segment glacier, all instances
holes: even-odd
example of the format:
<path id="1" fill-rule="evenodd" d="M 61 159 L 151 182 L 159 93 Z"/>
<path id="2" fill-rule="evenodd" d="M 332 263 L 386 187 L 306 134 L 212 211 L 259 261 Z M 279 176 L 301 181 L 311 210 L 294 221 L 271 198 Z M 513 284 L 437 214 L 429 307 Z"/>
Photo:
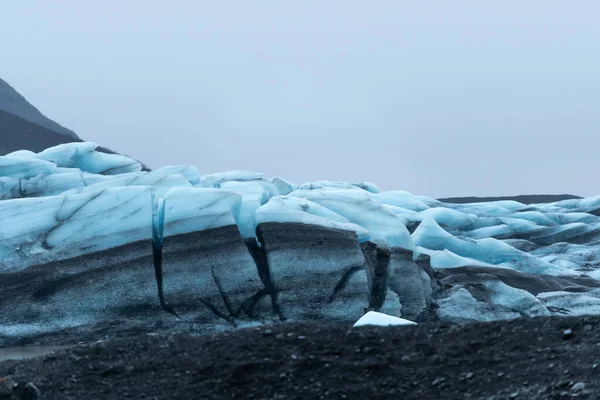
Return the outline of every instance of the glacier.
<path id="1" fill-rule="evenodd" d="M 140 163 L 125 156 L 104 153 L 96 142 L 66 143 L 40 152 L 17 151 L 0 158 L 0 346 L 27 340 L 76 340 L 123 332 L 162 332 L 213 331 L 285 321 L 324 320 L 351 323 L 380 313 L 412 322 L 438 321 L 460 323 L 552 315 L 558 316 L 600 314 L 600 197 L 527 205 L 512 200 L 454 205 L 404 191 L 384 191 L 371 182 L 316 181 L 298 184 L 250 170 L 202 174 L 195 166 L 175 165 L 144 172 Z"/>

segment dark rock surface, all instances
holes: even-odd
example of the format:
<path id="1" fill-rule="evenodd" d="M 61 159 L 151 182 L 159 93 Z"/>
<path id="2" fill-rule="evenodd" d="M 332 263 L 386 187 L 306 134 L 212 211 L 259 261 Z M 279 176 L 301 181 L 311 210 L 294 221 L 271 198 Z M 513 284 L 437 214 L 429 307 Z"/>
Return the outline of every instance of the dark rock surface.
<path id="1" fill-rule="evenodd" d="M 19 272 L 0 273 L 1 290 L 0 295 L 0 346 L 2 347 L 40 335 L 49 334 L 56 335 L 55 342 L 61 342 L 61 332 L 72 326 L 85 326 L 84 337 L 94 335 L 95 325 L 118 320 L 151 325 L 155 314 L 160 313 L 152 255 L 151 241 L 141 241 L 103 251 L 69 259 L 31 267 Z"/>
<path id="2" fill-rule="evenodd" d="M 556 195 L 529 195 L 507 196 L 483 197 L 458 197 L 440 198 L 437 200 L 447 203 L 461 204 L 472 203 L 478 203 L 495 201 L 510 200 L 516 201 L 524 204 L 549 203 L 571 199 L 579 199 L 582 197 L 568 194 L 560 194 Z"/>
<path id="3" fill-rule="evenodd" d="M 257 309 L 258 300 L 266 296 L 265 289 L 261 281 L 256 265 L 243 240 L 236 225 L 231 225 L 218 228 L 167 237 L 163 241 L 162 260 L 163 288 L 166 303 L 173 308 L 178 315 L 188 321 L 200 324 L 207 324 L 206 328 L 231 328 L 246 320 L 255 320 L 274 319 L 272 309 Z"/>
<path id="4" fill-rule="evenodd" d="M 15 392 L 29 383 L 39 390 L 43 400 L 64 399 L 251 399 L 484 399 L 488 400 L 521 399 L 597 399 L 600 395 L 600 348 L 596 345 L 600 332 L 600 317 L 540 318 L 457 326 L 433 324 L 389 328 L 367 327 L 352 329 L 346 325 L 289 323 L 201 336 L 141 336 L 81 346 L 31 360 L 0 362 L 0 399 L 9 399 L 14 384 L 18 384 Z"/>
<path id="5" fill-rule="evenodd" d="M 412 252 L 400 248 L 382 249 L 370 242 L 359 244 L 355 232 L 296 223 L 263 223 L 257 227 L 257 240 L 242 238 L 236 224 L 191 233 L 166 235 L 159 249 L 147 240 L 75 258 L 30 267 L 18 272 L 0 274 L 3 289 L 0 293 L 0 347 L 36 343 L 58 345 L 147 333 L 212 332 L 284 321 L 312 321 L 354 323 L 369 309 L 420 322 L 444 321 L 456 323 L 548 315 L 555 309 L 567 307 L 578 314 L 595 306 L 589 297 L 553 297 L 549 300 L 536 298 L 537 294 L 561 291 L 583 295 L 600 285 L 600 281 L 585 276 L 575 277 L 525 274 L 512 269 L 474 266 L 436 270 L 430 266 L 429 257 L 422 255 L 414 262 Z"/>
<path id="6" fill-rule="evenodd" d="M 401 317 L 410 320 L 416 320 L 419 315 L 426 309 L 431 301 L 432 293 L 433 292 L 430 277 L 418 264 L 413 261 L 413 256 L 412 252 L 402 249 L 394 248 L 390 253 L 389 263 L 388 284 L 391 290 L 397 294 L 402 305 Z"/>
<path id="7" fill-rule="evenodd" d="M 591 278 L 583 277 L 572 277 L 566 276 L 562 277 L 540 274 L 533 275 L 505 268 L 479 267 L 474 266 L 470 267 L 462 267 L 436 270 L 436 274 L 442 285 L 472 284 L 486 280 L 488 276 L 493 276 L 509 286 L 516 288 L 525 290 L 534 295 L 544 292 L 561 291 L 573 291 L 579 292 L 586 291 L 592 288 L 600 287 L 600 281 Z"/>
<path id="8" fill-rule="evenodd" d="M 296 321 L 322 319 L 354 322 L 363 315 L 364 311 L 369 305 L 369 288 L 364 267 L 365 260 L 357 238 L 354 232 L 297 223 L 264 223 L 257 226 L 257 236 L 265 251 L 271 279 L 277 292 L 277 301 L 284 318 Z"/>

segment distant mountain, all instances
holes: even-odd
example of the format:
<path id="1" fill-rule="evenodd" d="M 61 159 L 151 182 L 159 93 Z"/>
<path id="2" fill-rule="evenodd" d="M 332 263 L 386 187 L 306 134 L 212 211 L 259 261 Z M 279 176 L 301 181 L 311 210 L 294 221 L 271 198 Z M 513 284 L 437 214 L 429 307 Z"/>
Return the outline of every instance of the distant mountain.
<path id="1" fill-rule="evenodd" d="M 77 137 L 68 136 L 42 126 L 0 109 L 0 155 L 4 155 L 17 150 L 25 149 L 37 152 L 64 143 L 83 141 Z"/>
<path id="2" fill-rule="evenodd" d="M 558 195 L 527 195 L 511 196 L 489 197 L 462 197 L 440 198 L 437 200 L 447 203 L 461 204 L 470 203 L 477 203 L 507 200 L 513 200 L 525 204 L 548 203 L 571 199 L 581 199 L 581 197 L 568 194 L 560 194 Z"/>
<path id="3" fill-rule="evenodd" d="M 39 152 L 59 144 L 84 141 L 78 135 L 45 116 L 4 80 L 0 79 L 0 155 L 5 155 L 14 151 L 24 149 Z M 105 147 L 99 147 L 98 151 L 110 154 L 121 154 Z M 144 172 L 150 170 L 143 162 L 142 164 Z"/>
<path id="4" fill-rule="evenodd" d="M 70 141 L 80 141 L 79 137 L 72 131 L 64 127 L 43 115 L 39 110 L 30 103 L 19 93 L 5 81 L 0 78 L 0 110 L 18 117 L 37 125 L 67 137 Z"/>

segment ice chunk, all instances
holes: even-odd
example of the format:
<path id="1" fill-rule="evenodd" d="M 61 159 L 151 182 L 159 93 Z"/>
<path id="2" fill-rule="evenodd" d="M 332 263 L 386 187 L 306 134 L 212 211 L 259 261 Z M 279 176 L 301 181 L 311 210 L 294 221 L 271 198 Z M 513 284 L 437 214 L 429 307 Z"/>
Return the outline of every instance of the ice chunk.
<path id="1" fill-rule="evenodd" d="M 554 212 L 545 214 L 546 217 L 558 224 L 583 223 L 592 223 L 598 221 L 598 217 L 594 215 L 586 213 L 581 212 L 577 212 L 559 213 Z"/>
<path id="2" fill-rule="evenodd" d="M 547 256 L 545 257 L 540 257 L 540 260 L 556 265 L 563 268 L 568 269 L 576 270 L 582 267 L 581 266 L 580 264 L 571 260 L 555 256 Z"/>
<path id="3" fill-rule="evenodd" d="M 199 172 L 195 166 L 167 166 L 151 171 L 160 174 L 168 175 L 175 174 L 183 175 L 187 179 L 190 184 L 195 185 L 199 184 L 201 179 Z"/>
<path id="4" fill-rule="evenodd" d="M 263 184 L 271 184 L 265 181 L 253 181 L 249 182 L 231 181 L 222 183 L 221 188 L 240 195 L 242 199 L 241 207 L 238 222 L 238 226 L 242 237 L 247 238 L 255 237 L 256 221 L 256 210 L 264 204 L 268 202 L 272 194 Z M 274 185 L 273 188 L 268 188 L 274 190 Z"/>
<path id="5" fill-rule="evenodd" d="M 374 184 L 366 182 L 358 183 L 354 183 L 335 181 L 329 181 L 324 180 L 318 181 L 305 183 L 299 186 L 297 190 L 363 190 L 367 191 L 371 193 L 378 193 L 381 191 Z"/>
<path id="6" fill-rule="evenodd" d="M 520 212 L 517 212 L 510 215 L 511 218 L 527 220 L 541 226 L 552 226 L 557 224 L 557 222 L 550 218 L 546 215 L 538 211 L 524 211 Z"/>
<path id="7" fill-rule="evenodd" d="M 425 210 L 429 208 L 429 206 L 419 199 L 408 192 L 404 191 L 386 191 L 374 195 L 373 198 L 383 204 L 391 205 L 419 212 Z"/>
<path id="8" fill-rule="evenodd" d="M 596 210 L 600 209 L 600 196 L 595 196 L 597 197 L 592 197 L 580 199 L 570 199 L 557 202 L 552 204 L 565 210 L 577 211 L 582 212 L 587 212 Z"/>
<path id="9" fill-rule="evenodd" d="M 16 179 L 26 179 L 41 175 L 47 175 L 57 172 L 57 167 L 54 163 L 42 160 L 11 156 L 0 156 L 0 177 L 10 177 Z"/>
<path id="10" fill-rule="evenodd" d="M 298 186 L 285 180 L 281 178 L 276 177 L 270 179 L 269 182 L 271 182 L 275 187 L 278 195 L 286 195 L 290 193 L 298 188 Z"/>
<path id="11" fill-rule="evenodd" d="M 222 189 L 202 188 L 171 188 L 164 196 L 165 207 L 164 212 L 165 217 L 163 234 L 165 238 L 171 236 L 216 228 L 224 226 L 235 225 L 239 216 L 242 200 L 240 195 Z"/>
<path id="12" fill-rule="evenodd" d="M 577 293 L 562 291 L 555 292 L 540 293 L 537 297 L 543 301 L 547 307 L 552 307 L 562 311 L 555 314 L 556 315 L 574 316 L 587 315 L 598 315 L 600 308 L 600 298 L 584 293 Z"/>
<path id="13" fill-rule="evenodd" d="M 454 204 L 444 204 L 448 207 L 465 213 L 475 214 L 481 217 L 502 216 L 506 216 L 519 209 L 526 207 L 526 206 L 520 203 L 508 201 L 499 201 L 497 202 L 476 203 Z"/>
<path id="14" fill-rule="evenodd" d="M 35 158 L 36 154 L 35 152 L 29 150 L 23 149 L 24 150 L 19 150 L 6 154 L 6 156 L 11 156 L 29 158 Z"/>
<path id="15" fill-rule="evenodd" d="M 537 232 L 528 236 L 528 240 L 541 245 L 549 245 L 554 243 L 575 241 L 584 239 L 583 242 L 589 242 L 594 235 L 598 236 L 600 225 L 597 224 L 571 223 L 565 225 L 549 227 L 539 232 Z"/>
<path id="16" fill-rule="evenodd" d="M 299 190 L 291 193 L 292 196 L 304 198 L 321 205 L 346 218 L 351 222 L 361 226 L 371 233 L 369 240 L 381 247 L 399 247 L 409 250 L 414 250 L 413 240 L 402 220 L 391 210 L 373 198 L 377 196 L 361 190 L 327 190 L 323 191 L 317 190 Z"/>
<path id="17" fill-rule="evenodd" d="M 380 193 L 381 189 L 374 184 L 370 182 L 354 182 L 351 184 L 358 187 L 371 193 Z"/>
<path id="18" fill-rule="evenodd" d="M 6 200 L 13 199 L 21 197 L 20 188 L 20 180 L 15 178 L 7 177 L 0 177 L 0 200 Z"/>
<path id="19" fill-rule="evenodd" d="M 156 198 L 164 196 L 169 189 L 176 187 L 187 187 L 191 188 L 192 184 L 182 174 L 172 174 L 164 170 L 160 169 L 155 171 L 123 174 L 119 175 L 91 184 L 86 187 L 79 190 L 79 192 L 84 192 L 113 187 L 138 186 L 153 186 Z"/>
<path id="20" fill-rule="evenodd" d="M 121 245 L 151 238 L 152 210 L 150 187 L 137 187 L 135 188 L 115 188 L 73 195 L 65 195 L 37 198 L 8 200 L 0 202 L 0 272 L 18 271 L 33 265 L 75 257 L 83 254 L 92 253 Z"/>
<path id="21" fill-rule="evenodd" d="M 539 248 L 534 250 L 529 253 L 541 258 L 547 257 L 562 258 L 572 261 L 580 265 L 580 267 L 591 267 L 595 265 L 600 266 L 600 246 L 587 245 L 582 245 L 567 243 L 556 243 L 549 246 Z"/>
<path id="22" fill-rule="evenodd" d="M 219 188 L 224 182 L 231 181 L 250 181 L 263 180 L 265 176 L 261 173 L 247 171 L 233 170 L 230 171 L 201 176 L 198 186 L 202 187 L 213 188 Z"/>
<path id="23" fill-rule="evenodd" d="M 430 258 L 430 263 L 431 267 L 439 269 L 450 268 L 454 268 L 464 266 L 491 266 L 493 265 L 474 259 L 460 256 L 446 249 L 444 250 L 431 250 L 417 245 L 414 256 L 416 260 L 420 254 L 427 254 Z"/>
<path id="24" fill-rule="evenodd" d="M 130 172 L 138 172 L 142 170 L 141 163 L 123 155 L 103 153 L 95 150 L 100 146 L 96 143 L 92 142 L 78 142 L 76 143 L 68 143 L 49 148 L 37 154 L 35 157 L 39 159 L 53 162 L 60 167 L 73 168 L 77 168 L 83 171 L 108 175 L 112 175 Z"/>
<path id="25" fill-rule="evenodd" d="M 514 319 L 524 316 L 532 317 L 550 315 L 540 300 L 525 290 L 512 287 L 495 278 L 479 281 L 474 285 L 456 285 L 450 291 L 450 296 L 438 300 L 439 307 L 436 312 L 437 316 L 443 321 L 462 323 L 466 322 Z"/>
<path id="26" fill-rule="evenodd" d="M 415 245 L 424 247 L 433 250 L 448 250 L 460 256 L 471 258 L 495 265 L 503 264 L 510 265 L 513 269 L 524 272 L 535 273 L 545 273 L 553 275 L 573 275 L 573 272 L 542 261 L 524 252 L 520 251 L 509 245 L 498 240 L 489 238 L 476 240 L 462 240 L 455 237 L 440 227 L 432 217 L 428 216 L 422 222 L 412 235 Z"/>
<path id="27" fill-rule="evenodd" d="M 393 212 L 402 220 L 403 224 L 407 225 L 412 223 L 421 221 L 422 217 L 418 212 L 407 209 L 401 207 L 389 205 L 384 205 L 387 209 Z"/>
<path id="28" fill-rule="evenodd" d="M 517 311 L 523 316 L 531 317 L 542 316 L 548 316 L 549 312 L 537 298 L 525 290 L 512 287 L 496 279 L 491 279 L 484 282 L 487 291 L 488 301 L 495 306 L 501 306 L 513 311 Z"/>
<path id="29" fill-rule="evenodd" d="M 264 289 L 255 263 L 236 225 L 242 200 L 240 195 L 223 189 L 203 188 L 173 188 L 164 196 L 164 212 L 158 212 L 157 224 L 160 228 L 160 219 L 163 214 L 164 222 L 160 242 L 162 253 L 163 284 L 165 301 L 176 309 L 179 316 L 186 320 L 192 320 L 210 329 L 230 328 L 237 323 L 238 319 L 245 319 L 249 316 L 258 319 L 262 318 L 261 307 L 256 304 L 261 298 L 254 296 Z"/>
<path id="30" fill-rule="evenodd" d="M 540 232 L 548 228 L 547 227 L 538 225 L 530 221 L 513 218 L 501 217 L 497 219 L 503 224 L 480 228 L 471 231 L 465 234 L 466 236 L 477 239 L 496 237 L 503 237 L 501 238 L 509 237 L 516 234 Z"/>
<path id="31" fill-rule="evenodd" d="M 73 142 L 51 147 L 31 157 L 39 159 L 50 161 L 62 167 L 74 167 L 78 158 L 85 154 L 95 151 L 99 146 L 99 144 L 92 142 L 83 142 L 77 143 Z"/>
<path id="32" fill-rule="evenodd" d="M 462 212 L 446 208 L 435 207 L 425 210 L 419 213 L 418 220 L 420 221 L 427 216 L 430 216 L 434 218 L 438 224 L 451 228 L 462 230 L 467 230 L 472 229 L 477 219 L 477 215 L 471 214 L 466 214 Z"/>
<path id="33" fill-rule="evenodd" d="M 447 208 L 445 204 L 442 202 L 436 199 L 427 196 L 419 195 L 415 195 L 414 197 L 429 207 L 440 207 Z"/>
<path id="34" fill-rule="evenodd" d="M 21 197 L 31 197 L 54 196 L 70 190 L 83 189 L 85 185 L 80 171 L 76 172 L 60 173 L 48 175 L 41 175 L 21 181 Z"/>
<path id="35" fill-rule="evenodd" d="M 369 231 L 358 225 L 352 223 L 346 218 L 318 204 L 308 200 L 299 198 L 283 196 L 277 196 L 270 199 L 269 202 L 259 208 L 256 212 L 256 225 L 269 222 L 286 223 L 300 223 L 312 225 L 317 225 L 329 228 L 353 231 L 357 234 L 359 241 L 365 241 L 369 239 Z"/>
<path id="36" fill-rule="evenodd" d="M 400 318 L 373 311 L 369 311 L 358 320 L 352 327 L 369 326 L 398 326 L 417 325 L 415 322 Z"/>
<path id="37" fill-rule="evenodd" d="M 469 291 L 461 286 L 452 288 L 450 296 L 438 300 L 438 307 L 435 313 L 439 319 L 444 322 L 462 323 L 479 322 L 486 322 L 498 320 L 505 320 L 516 319 L 522 316 L 517 312 L 502 308 L 498 310 L 491 305 L 485 302 L 479 301 L 473 297 Z"/>

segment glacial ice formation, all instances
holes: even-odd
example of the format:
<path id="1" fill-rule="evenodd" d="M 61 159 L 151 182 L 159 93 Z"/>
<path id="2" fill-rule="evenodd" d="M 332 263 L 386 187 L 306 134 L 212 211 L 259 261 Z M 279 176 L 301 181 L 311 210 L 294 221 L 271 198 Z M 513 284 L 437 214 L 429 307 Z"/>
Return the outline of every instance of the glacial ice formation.
<path id="1" fill-rule="evenodd" d="M 188 329 L 212 330 L 287 320 L 327 320 L 353 323 L 369 312 L 381 312 L 413 321 L 445 321 L 457 323 L 549 315 L 600 314 L 600 197 L 527 205 L 512 201 L 464 204 L 451 204 L 401 191 L 382 191 L 372 183 L 316 181 L 297 185 L 280 178 L 242 170 L 203 175 L 194 166 L 170 166 L 143 172 L 140 163 L 125 156 L 103 153 L 94 142 L 62 144 L 38 153 L 22 150 L 0 158 L 0 344 L 41 333 L 105 332 L 108 324 L 124 330 L 151 331 L 159 328 L 166 332 Z"/>
<path id="2" fill-rule="evenodd" d="M 23 270 L 32 265 L 38 265 L 75 257 L 88 253 L 92 253 L 151 238 L 152 205 L 151 200 L 151 187 L 143 186 L 132 188 L 113 188 L 79 194 L 8 200 L 0 202 L 0 272 L 10 272 Z"/>
<path id="3" fill-rule="evenodd" d="M 346 218 L 351 222 L 363 227 L 371 233 L 369 240 L 383 247 L 398 247 L 410 250 L 414 249 L 413 241 L 405 225 L 392 209 L 374 199 L 373 195 L 363 190 L 298 190 L 291 193 L 292 196 L 301 197 L 321 205 Z"/>
<path id="4" fill-rule="evenodd" d="M 368 312 L 355 323 L 352 327 L 371 326 L 397 326 L 416 325 L 416 323 L 412 321 L 377 312 L 373 311 Z"/>

